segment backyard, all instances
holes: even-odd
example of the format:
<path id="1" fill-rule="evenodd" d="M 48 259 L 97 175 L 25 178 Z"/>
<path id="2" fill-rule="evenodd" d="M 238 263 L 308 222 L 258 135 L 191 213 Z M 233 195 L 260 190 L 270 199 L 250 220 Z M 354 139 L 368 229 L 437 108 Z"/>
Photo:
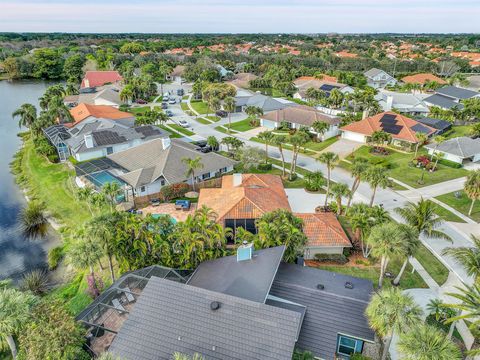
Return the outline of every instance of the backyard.
<path id="1" fill-rule="evenodd" d="M 390 149 L 388 155 L 377 155 L 370 153 L 370 146 L 363 146 L 346 158 L 351 161 L 355 157 L 361 157 L 369 160 L 371 163 L 383 165 L 389 168 L 390 176 L 412 187 L 417 188 L 434 184 L 450 180 L 467 175 L 468 171 L 464 169 L 455 169 L 438 163 L 437 170 L 432 173 L 410 165 L 410 163 L 413 158 L 413 154 L 400 152 Z M 426 155 L 425 151 L 421 150 L 418 155 Z M 423 184 L 421 185 L 418 183 L 423 175 Z"/>
<path id="2" fill-rule="evenodd" d="M 460 125 L 458 126 L 453 126 L 453 128 L 442 135 L 448 139 L 449 139 L 457 137 L 468 136 L 470 136 L 471 126 L 467 125 Z"/>
<path id="3" fill-rule="evenodd" d="M 435 198 L 440 201 L 450 206 L 468 217 L 468 213 L 471 203 L 471 201 L 463 191 L 456 191 L 450 193 L 444 194 Z M 469 217 L 475 221 L 480 223 L 480 201 L 476 201 L 474 205 L 472 213 Z"/>

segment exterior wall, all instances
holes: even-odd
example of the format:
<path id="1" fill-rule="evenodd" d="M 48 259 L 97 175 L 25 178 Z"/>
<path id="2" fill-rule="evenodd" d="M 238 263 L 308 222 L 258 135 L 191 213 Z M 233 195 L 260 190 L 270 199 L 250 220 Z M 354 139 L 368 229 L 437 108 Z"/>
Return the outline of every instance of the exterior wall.
<path id="1" fill-rule="evenodd" d="M 106 105 L 111 106 L 117 108 L 119 107 L 119 104 L 107 100 L 102 98 L 97 98 L 99 99 L 95 99 L 94 102 L 95 105 Z"/>
<path id="2" fill-rule="evenodd" d="M 76 153 L 74 156 L 77 161 L 83 161 L 103 157 L 107 156 L 107 148 L 103 148 L 97 149 L 93 148 L 91 151 L 80 153 Z M 136 139 L 126 143 L 118 144 L 111 146 L 113 151 L 111 152 L 113 153 L 125 150 L 136 146 L 146 142 L 140 139 Z"/>
<path id="3" fill-rule="evenodd" d="M 315 258 L 315 254 L 343 254 L 343 247 L 319 247 L 310 246 L 305 248 L 304 254 L 304 258 L 307 260 L 314 260 Z"/>
<path id="4" fill-rule="evenodd" d="M 475 154 L 472 160 L 473 162 L 477 162 L 480 161 L 480 154 L 476 154 L 476 156 Z"/>
<path id="5" fill-rule="evenodd" d="M 324 133 L 322 137 L 322 141 L 323 141 L 336 136 L 340 134 L 340 131 L 338 125 L 330 125 L 329 130 Z"/>
<path id="6" fill-rule="evenodd" d="M 271 129 L 276 129 L 278 127 L 278 123 L 273 121 L 268 120 L 260 119 L 260 125 Z"/>
<path id="7" fill-rule="evenodd" d="M 363 143 L 366 143 L 366 136 L 362 134 L 352 132 L 348 131 L 342 131 L 342 135 L 341 137 L 345 139 Z"/>
<path id="8" fill-rule="evenodd" d="M 143 189 L 145 191 L 142 191 L 142 187 L 135 188 L 135 196 L 143 196 L 150 195 L 156 193 L 158 193 L 162 187 L 162 183 L 161 185 L 162 180 L 159 179 L 151 183 L 144 186 Z"/>
<path id="9" fill-rule="evenodd" d="M 434 152 L 443 154 L 443 159 L 455 162 L 461 164 L 462 164 L 464 159 L 456 155 L 445 153 L 437 150 Z M 428 154 L 431 155 L 433 154 L 434 150 L 435 149 L 428 149 Z M 480 153 L 479 155 L 479 159 L 477 159 L 477 161 L 480 160 Z"/>

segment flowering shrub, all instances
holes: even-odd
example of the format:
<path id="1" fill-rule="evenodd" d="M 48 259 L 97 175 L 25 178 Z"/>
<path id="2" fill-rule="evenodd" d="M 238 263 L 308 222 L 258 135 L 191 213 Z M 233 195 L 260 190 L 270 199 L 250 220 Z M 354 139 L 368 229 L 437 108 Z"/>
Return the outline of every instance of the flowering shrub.
<path id="1" fill-rule="evenodd" d="M 431 162 L 429 158 L 425 156 L 420 156 L 416 158 L 418 168 L 419 167 L 427 167 L 430 163 Z"/>
<path id="2" fill-rule="evenodd" d="M 182 197 L 190 190 L 190 186 L 186 183 L 175 183 L 177 184 L 167 185 L 162 187 L 160 191 L 160 196 L 163 201 L 168 201 L 175 198 Z"/>

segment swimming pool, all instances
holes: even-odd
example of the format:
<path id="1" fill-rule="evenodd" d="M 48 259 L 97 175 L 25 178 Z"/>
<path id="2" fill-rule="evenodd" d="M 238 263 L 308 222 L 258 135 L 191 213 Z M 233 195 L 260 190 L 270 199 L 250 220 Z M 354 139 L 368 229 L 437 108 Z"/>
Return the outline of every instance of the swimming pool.
<path id="1" fill-rule="evenodd" d="M 170 222 L 171 220 L 172 224 L 176 224 L 177 222 L 177 220 L 170 215 L 168 214 L 151 214 L 151 216 L 155 219 L 157 219 L 164 216 L 169 216 L 170 218 Z"/>
<path id="2" fill-rule="evenodd" d="M 109 172 L 104 170 L 99 172 L 86 175 L 86 178 L 99 190 L 101 190 L 103 186 L 107 183 L 116 183 L 122 188 L 126 183 L 113 175 Z M 122 191 L 122 193 L 116 196 L 117 202 L 121 202 L 125 201 L 125 195 Z"/>

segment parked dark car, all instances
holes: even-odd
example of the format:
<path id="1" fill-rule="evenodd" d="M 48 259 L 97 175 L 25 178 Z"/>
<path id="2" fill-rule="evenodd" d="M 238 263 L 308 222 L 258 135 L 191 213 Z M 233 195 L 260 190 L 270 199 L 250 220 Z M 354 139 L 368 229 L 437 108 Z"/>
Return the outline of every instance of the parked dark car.
<path id="1" fill-rule="evenodd" d="M 163 109 L 167 109 L 168 108 L 168 104 L 166 102 L 162 102 L 161 107 Z"/>
<path id="2" fill-rule="evenodd" d="M 196 150 L 203 153 L 208 153 L 212 151 L 212 148 L 211 147 L 207 145 L 207 146 L 197 148 Z"/>
<path id="3" fill-rule="evenodd" d="M 142 99 L 137 99 L 136 102 L 138 104 L 147 104 L 147 101 Z"/>
<path id="4" fill-rule="evenodd" d="M 205 140 L 201 140 L 193 142 L 193 144 L 199 147 L 203 147 L 207 146 L 207 141 Z"/>
<path id="5" fill-rule="evenodd" d="M 184 90 L 182 89 L 177 89 L 177 95 L 179 96 L 183 96 L 184 94 Z"/>
<path id="6" fill-rule="evenodd" d="M 165 114 L 170 117 L 174 115 L 172 111 L 171 110 L 167 110 L 166 109 Z"/>
<path id="7" fill-rule="evenodd" d="M 219 110 L 215 112 L 216 116 L 218 116 L 222 118 L 224 118 L 228 116 L 228 113 L 226 111 L 222 110 Z"/>

